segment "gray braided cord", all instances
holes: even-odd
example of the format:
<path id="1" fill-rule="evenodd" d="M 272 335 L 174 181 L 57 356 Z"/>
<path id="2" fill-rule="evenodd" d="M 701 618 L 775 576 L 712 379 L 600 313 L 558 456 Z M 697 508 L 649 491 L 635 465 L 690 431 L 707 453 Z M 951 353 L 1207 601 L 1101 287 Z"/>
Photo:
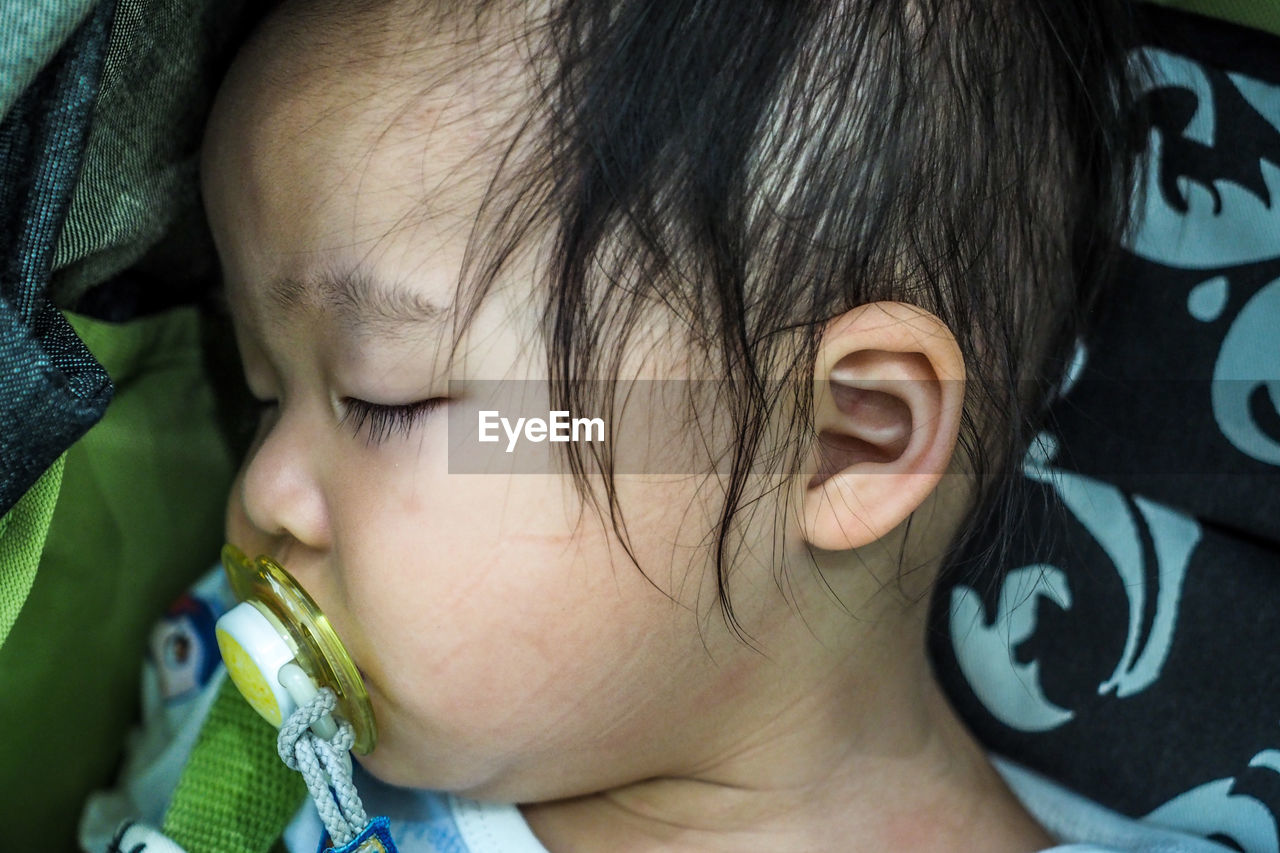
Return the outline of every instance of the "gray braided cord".
<path id="1" fill-rule="evenodd" d="M 288 767 L 301 773 L 322 820 L 335 846 L 346 845 L 363 830 L 369 821 L 353 782 L 347 754 L 354 742 L 354 731 L 346 720 L 339 723 L 337 734 L 330 740 L 324 740 L 309 729 L 311 725 L 334 710 L 336 703 L 335 694 L 328 688 L 321 688 L 315 697 L 295 710 L 280 728 L 277 744 L 280 757 Z"/>

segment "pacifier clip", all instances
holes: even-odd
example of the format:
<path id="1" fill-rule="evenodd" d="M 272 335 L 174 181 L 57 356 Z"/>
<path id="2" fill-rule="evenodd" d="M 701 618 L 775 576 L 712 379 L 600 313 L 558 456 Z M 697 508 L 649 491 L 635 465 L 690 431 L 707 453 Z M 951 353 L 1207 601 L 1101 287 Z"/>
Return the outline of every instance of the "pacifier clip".
<path id="1" fill-rule="evenodd" d="M 368 754 L 376 743 L 376 728 L 369 698 L 358 670 L 327 619 L 303 588 L 276 561 L 262 555 L 251 561 L 239 550 L 228 544 L 222 551 L 223 565 L 235 595 L 242 601 L 217 620 L 216 637 L 229 677 L 254 711 L 278 729 L 277 752 L 286 766 L 300 773 L 336 851 L 395 850 L 385 818 L 369 819 L 352 780 L 351 750 Z"/>

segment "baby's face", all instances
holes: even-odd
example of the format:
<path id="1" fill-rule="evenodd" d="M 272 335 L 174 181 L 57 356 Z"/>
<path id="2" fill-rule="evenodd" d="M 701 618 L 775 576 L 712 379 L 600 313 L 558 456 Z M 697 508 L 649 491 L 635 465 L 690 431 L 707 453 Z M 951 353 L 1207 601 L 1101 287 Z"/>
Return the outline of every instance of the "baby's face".
<path id="1" fill-rule="evenodd" d="M 387 781 L 513 801 L 559 797 L 679 770 L 717 748 L 717 732 L 734 713 L 734 683 L 761 660 L 720 624 L 706 544 L 716 504 L 697 477 L 619 477 L 618 491 L 642 574 L 590 509 L 583 511 L 568 475 L 449 474 L 446 428 L 449 409 L 471 404 L 447 398 L 450 379 L 542 379 L 543 353 L 537 334 L 536 260 L 515 263 L 469 326 L 456 359 L 447 364 L 451 305 L 479 200 L 497 163 L 502 94 L 489 83 L 439 82 L 430 95 L 412 96 L 381 77 L 376 61 L 288 75 L 302 58 L 269 38 L 241 58 L 220 98 L 206 140 L 204 186 L 249 386 L 268 406 L 228 506 L 228 538 L 249 553 L 271 553 L 295 575 L 328 615 L 366 678 L 380 732 L 379 747 L 362 762 Z M 757 599 L 745 587 L 734 601 L 749 622 Z"/>

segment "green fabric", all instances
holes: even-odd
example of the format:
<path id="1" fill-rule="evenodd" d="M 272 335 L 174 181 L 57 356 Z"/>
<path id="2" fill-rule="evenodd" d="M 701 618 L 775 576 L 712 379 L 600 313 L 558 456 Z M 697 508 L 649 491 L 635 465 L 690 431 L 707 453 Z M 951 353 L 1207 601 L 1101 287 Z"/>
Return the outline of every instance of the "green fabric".
<path id="1" fill-rule="evenodd" d="M 284 830 L 307 794 L 301 775 L 286 768 L 276 752 L 276 731 L 256 714 L 227 678 L 223 684 L 200 733 L 164 819 L 163 831 L 189 853 L 268 853 L 275 848 Z"/>
<path id="2" fill-rule="evenodd" d="M 91 288 L 145 259 L 131 274 L 140 279 L 142 298 L 175 305 L 213 280 L 213 253 L 201 210 L 197 184 L 198 153 L 205 117 L 222 74 L 250 21 L 263 6 L 239 0 L 118 0 L 105 68 L 80 180 L 54 258 L 53 300 L 62 307 L 72 307 Z"/>
<path id="3" fill-rule="evenodd" d="M 5 115 L 38 73 L 58 51 L 62 44 L 87 16 L 94 4 L 92 0 L 0 0 L 0 116 Z"/>
<path id="4" fill-rule="evenodd" d="M 1280 0 L 1147 0 L 1156 4 L 1206 16 L 1214 17 L 1234 23 L 1280 35 Z"/>
<path id="5" fill-rule="evenodd" d="M 165 608 L 216 560 L 222 534 L 225 499 L 234 470 L 233 456 L 215 422 L 215 399 L 204 369 L 200 318 L 195 309 L 183 309 L 119 325 L 71 317 L 72 325 L 114 379 L 118 394 L 102 421 L 66 453 L 60 493 L 37 574 L 28 599 L 0 653 L 0 793 L 0 822 L 9 838 L 41 838 L 41 849 L 73 850 L 76 824 L 86 793 L 112 782 L 128 730 L 137 719 L 140 665 L 150 627 Z"/>
<path id="6" fill-rule="evenodd" d="M 0 646 L 2 646 L 26 601 L 39 564 L 60 490 L 65 460 L 62 455 L 37 481 L 18 503 L 0 519 Z"/>

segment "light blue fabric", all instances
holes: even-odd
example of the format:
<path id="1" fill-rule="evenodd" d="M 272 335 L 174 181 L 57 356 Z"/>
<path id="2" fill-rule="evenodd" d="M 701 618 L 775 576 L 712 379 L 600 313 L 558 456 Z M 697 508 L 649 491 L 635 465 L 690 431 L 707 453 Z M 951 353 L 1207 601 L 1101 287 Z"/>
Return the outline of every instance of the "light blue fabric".
<path id="1" fill-rule="evenodd" d="M 998 756 L 990 756 L 994 766 L 1026 809 L 1062 846 L 1053 848 L 1053 853 L 1089 853 L 1093 851 L 1126 851 L 1130 853 L 1227 853 L 1231 849 L 1202 838 L 1158 827 L 1122 815 L 1079 795 L 1036 773 Z"/>

